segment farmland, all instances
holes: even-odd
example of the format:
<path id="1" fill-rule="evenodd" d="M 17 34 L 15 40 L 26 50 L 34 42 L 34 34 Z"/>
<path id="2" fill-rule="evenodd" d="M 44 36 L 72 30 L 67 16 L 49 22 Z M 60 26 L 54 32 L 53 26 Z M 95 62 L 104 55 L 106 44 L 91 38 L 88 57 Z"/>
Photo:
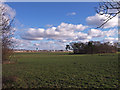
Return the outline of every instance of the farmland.
<path id="1" fill-rule="evenodd" d="M 118 72 L 119 74 L 118 67 L 118 54 L 98 54 L 90 55 L 92 54 L 70 55 L 67 53 L 60 52 L 56 53 L 54 52 L 52 53 L 42 52 L 40 53 L 16 53 L 16 56 L 18 60 L 17 63 L 13 64 L 3 64 L 3 88 L 37 88 L 41 87 L 50 88 L 75 88 L 117 88 L 118 86 Z"/>

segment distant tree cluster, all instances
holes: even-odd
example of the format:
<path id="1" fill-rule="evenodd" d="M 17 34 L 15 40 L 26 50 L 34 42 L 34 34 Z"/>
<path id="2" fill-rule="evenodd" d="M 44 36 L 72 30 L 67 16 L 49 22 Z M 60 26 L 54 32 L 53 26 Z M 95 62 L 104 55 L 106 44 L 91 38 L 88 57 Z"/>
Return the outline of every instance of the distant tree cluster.
<path id="1" fill-rule="evenodd" d="M 89 54 L 104 53 L 113 53 L 117 52 L 117 43 L 112 44 L 108 42 L 102 43 L 98 41 L 88 41 L 90 42 L 82 43 L 83 42 L 77 43 L 70 43 L 70 45 L 66 45 L 66 50 L 69 50 L 67 49 L 73 50 L 74 54 Z"/>

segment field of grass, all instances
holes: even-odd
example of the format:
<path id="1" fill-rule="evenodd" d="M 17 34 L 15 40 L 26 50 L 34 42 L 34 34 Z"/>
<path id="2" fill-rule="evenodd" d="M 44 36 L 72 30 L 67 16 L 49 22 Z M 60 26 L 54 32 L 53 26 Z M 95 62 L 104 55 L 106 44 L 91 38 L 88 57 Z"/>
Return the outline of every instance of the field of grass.
<path id="1" fill-rule="evenodd" d="M 101 55 L 97 54 L 91 55 L 70 55 L 67 53 L 17 53 L 16 56 L 18 60 L 19 61 L 15 64 L 3 64 L 3 88 L 12 88 L 10 87 L 17 88 L 21 88 L 19 87 L 26 88 L 37 88 L 41 87 L 50 88 L 54 88 L 54 87 L 58 88 L 62 87 L 63 88 L 107 88 L 117 88 L 118 86 L 118 82 L 119 78 L 118 75 L 119 71 L 118 66 L 118 54 L 105 54 Z"/>

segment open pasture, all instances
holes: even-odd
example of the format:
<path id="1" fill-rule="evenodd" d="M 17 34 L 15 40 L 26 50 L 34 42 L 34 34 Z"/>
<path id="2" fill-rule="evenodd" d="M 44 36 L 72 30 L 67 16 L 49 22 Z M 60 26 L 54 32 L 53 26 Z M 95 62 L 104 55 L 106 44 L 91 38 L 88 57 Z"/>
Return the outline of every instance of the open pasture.
<path id="1" fill-rule="evenodd" d="M 90 55 L 92 54 L 86 55 L 85 54 L 79 55 L 69 55 L 68 53 L 62 52 L 54 53 L 56 52 L 50 53 L 46 52 L 43 52 L 39 53 L 16 53 L 16 56 L 18 60 L 17 63 L 13 64 L 3 64 L 3 75 L 2 73 L 3 79 L 3 88 L 12 88 L 10 87 L 17 88 L 37 88 L 41 87 L 50 88 L 61 88 L 59 87 L 66 88 L 112 88 L 117 88 L 118 86 L 118 75 L 119 71 L 118 66 L 118 54 L 101 54 L 103 55 L 98 54 Z"/>

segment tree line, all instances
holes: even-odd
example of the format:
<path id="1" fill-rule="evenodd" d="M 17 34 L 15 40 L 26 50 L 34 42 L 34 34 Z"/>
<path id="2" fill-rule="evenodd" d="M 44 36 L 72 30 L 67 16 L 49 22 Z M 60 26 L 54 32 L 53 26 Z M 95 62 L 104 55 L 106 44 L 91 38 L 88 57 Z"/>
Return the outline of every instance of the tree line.
<path id="1" fill-rule="evenodd" d="M 73 50 L 74 54 L 90 54 L 105 53 L 113 53 L 117 52 L 117 47 L 118 43 L 115 43 L 111 44 L 110 42 L 106 42 L 102 43 L 98 41 L 88 41 L 90 42 L 82 43 L 83 42 L 75 43 L 71 43 L 68 45 L 66 45 L 66 50 Z"/>

